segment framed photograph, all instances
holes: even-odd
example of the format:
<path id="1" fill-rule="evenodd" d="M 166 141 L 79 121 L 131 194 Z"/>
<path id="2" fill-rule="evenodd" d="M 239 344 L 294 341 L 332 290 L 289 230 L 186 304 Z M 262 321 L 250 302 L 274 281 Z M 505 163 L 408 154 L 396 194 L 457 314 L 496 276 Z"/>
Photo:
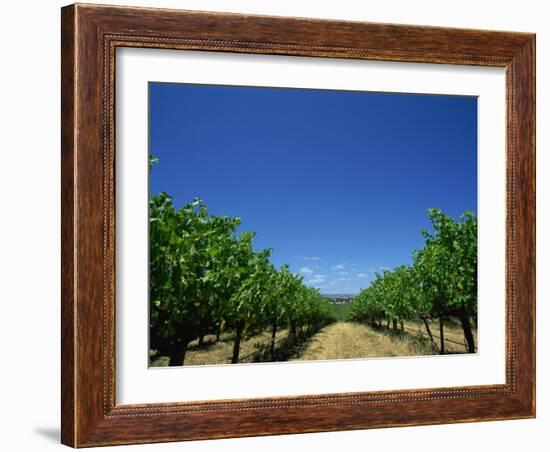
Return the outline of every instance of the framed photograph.
<path id="1" fill-rule="evenodd" d="M 524 418 L 535 417 L 535 38 L 534 34 L 75 4 L 62 8 L 62 443 L 77 447 Z"/>

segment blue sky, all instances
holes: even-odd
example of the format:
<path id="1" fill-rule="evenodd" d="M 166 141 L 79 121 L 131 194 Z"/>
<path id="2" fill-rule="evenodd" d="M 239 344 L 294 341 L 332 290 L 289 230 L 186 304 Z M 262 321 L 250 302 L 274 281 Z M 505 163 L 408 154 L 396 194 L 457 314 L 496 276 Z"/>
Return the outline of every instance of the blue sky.
<path id="1" fill-rule="evenodd" d="M 467 209 L 477 213 L 477 101 L 475 97 L 358 92 L 346 91 L 149 83 L 150 152 L 160 160 L 150 174 L 150 190 L 153 195 L 163 191 L 172 195 L 178 207 L 200 196 L 211 213 L 242 217 L 241 230 L 256 231 L 255 248 L 273 248 L 271 261 L 277 266 L 287 263 L 293 271 L 302 275 L 306 284 L 319 288 L 322 293 L 355 293 L 369 285 L 377 271 L 411 262 L 411 251 L 422 247 L 421 229 L 430 227 L 425 210 L 436 206 L 455 219 Z"/>

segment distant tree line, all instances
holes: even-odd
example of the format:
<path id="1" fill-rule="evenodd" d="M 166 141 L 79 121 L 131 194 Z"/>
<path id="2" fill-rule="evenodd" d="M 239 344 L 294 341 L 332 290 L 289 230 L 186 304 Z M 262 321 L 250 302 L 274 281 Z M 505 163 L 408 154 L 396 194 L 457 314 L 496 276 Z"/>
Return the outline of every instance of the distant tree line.
<path id="1" fill-rule="evenodd" d="M 403 321 L 413 319 L 423 322 L 434 348 L 441 353 L 445 353 L 444 334 L 444 323 L 455 318 L 460 324 L 463 330 L 466 349 L 471 353 L 475 353 L 475 342 L 471 323 L 477 324 L 477 220 L 471 212 L 465 212 L 458 223 L 438 209 L 429 209 L 428 213 L 434 232 L 422 231 L 426 245 L 413 253 L 413 264 L 400 266 L 391 271 L 385 271 L 381 274 L 377 274 L 370 286 L 353 299 L 349 314 L 349 320 L 370 324 L 379 327 L 385 326 L 394 330 L 403 329 Z M 430 320 L 439 319 L 439 328 L 440 342 L 438 348 L 430 327 Z"/>

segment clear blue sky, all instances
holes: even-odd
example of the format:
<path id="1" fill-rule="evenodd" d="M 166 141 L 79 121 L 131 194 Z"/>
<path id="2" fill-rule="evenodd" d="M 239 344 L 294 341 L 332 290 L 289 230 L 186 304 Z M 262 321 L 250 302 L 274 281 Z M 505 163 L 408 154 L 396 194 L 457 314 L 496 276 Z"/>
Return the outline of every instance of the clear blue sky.
<path id="1" fill-rule="evenodd" d="M 467 209 L 477 213 L 477 101 L 476 97 L 378 93 L 341 91 L 149 83 L 150 152 L 160 160 L 150 174 L 150 190 L 153 195 L 163 191 L 172 195 L 178 207 L 197 197 L 203 199 L 211 213 L 242 217 L 242 230 L 257 231 L 256 248 L 273 248 L 271 261 L 278 266 L 287 262 L 293 271 L 302 275 L 306 284 L 320 288 L 322 293 L 355 293 L 368 286 L 376 271 L 411 262 L 411 250 L 422 247 L 421 229 L 430 227 L 425 210 L 436 206 L 455 219 Z"/>

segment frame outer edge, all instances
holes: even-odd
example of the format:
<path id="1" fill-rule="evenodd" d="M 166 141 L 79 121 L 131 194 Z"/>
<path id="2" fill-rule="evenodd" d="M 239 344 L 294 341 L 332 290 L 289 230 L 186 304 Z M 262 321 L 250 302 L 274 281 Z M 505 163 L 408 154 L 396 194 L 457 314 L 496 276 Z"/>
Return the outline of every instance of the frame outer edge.
<path id="1" fill-rule="evenodd" d="M 533 286 L 532 317 L 533 315 L 532 336 L 531 340 L 533 349 L 532 352 L 533 371 L 531 396 L 532 398 L 532 414 L 536 419 L 536 388 L 537 384 L 536 365 L 536 283 L 536 215 L 536 145 L 536 61 L 536 34 L 534 34 L 531 43 L 532 50 L 531 55 L 532 61 L 531 68 L 532 72 L 531 76 L 532 84 L 531 88 L 532 102 L 532 156 L 533 160 L 532 173 L 533 219 L 532 229 L 533 239 L 533 259 L 532 263 L 533 267 L 531 278 Z"/>
<path id="2" fill-rule="evenodd" d="M 77 444 L 76 381 L 76 296 L 75 290 L 76 268 L 75 251 L 76 247 L 75 232 L 75 193 L 76 133 L 75 129 L 77 109 L 76 102 L 76 5 L 69 5 L 61 9 L 61 173 L 62 177 L 61 182 L 61 443 L 75 448 Z"/>
<path id="3" fill-rule="evenodd" d="M 518 342 L 518 364 L 522 377 L 518 392 L 526 417 L 536 417 L 536 134 L 536 35 L 532 33 L 528 42 L 516 56 L 513 63 L 517 68 L 517 98 L 518 112 L 517 134 L 518 164 L 517 173 L 519 185 L 516 191 L 518 211 L 517 219 L 518 239 L 518 303 L 521 307 L 517 324 L 522 326 Z"/>

